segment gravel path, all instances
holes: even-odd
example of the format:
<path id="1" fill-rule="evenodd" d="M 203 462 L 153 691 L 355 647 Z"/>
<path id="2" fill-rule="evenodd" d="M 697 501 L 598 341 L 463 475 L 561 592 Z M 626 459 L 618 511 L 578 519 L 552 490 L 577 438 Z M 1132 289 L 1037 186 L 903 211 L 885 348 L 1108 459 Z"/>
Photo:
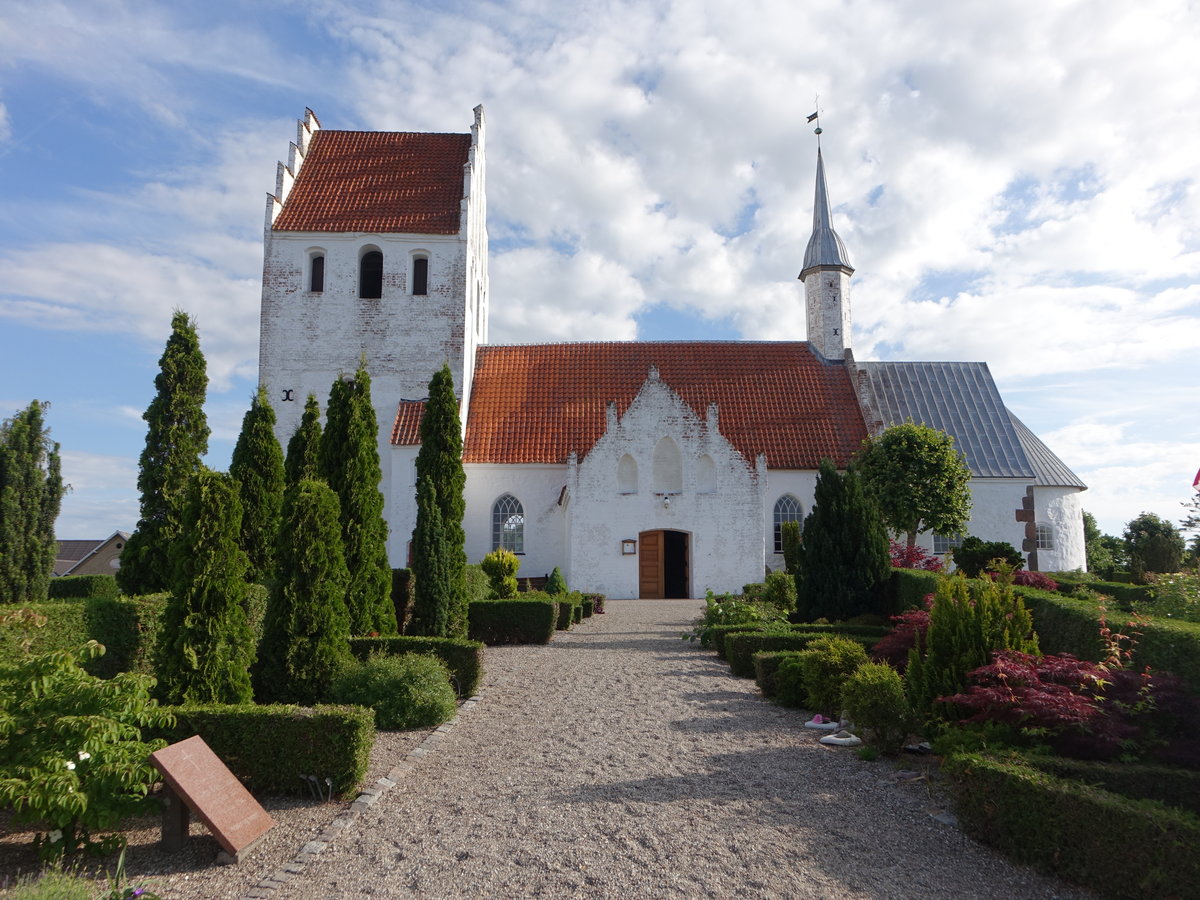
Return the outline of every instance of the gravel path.
<path id="1" fill-rule="evenodd" d="M 608 601 L 607 611 L 540 647 L 489 648 L 480 699 L 414 768 L 407 781 L 388 790 L 276 895 L 299 900 L 335 897 L 761 897 L 1077 898 L 1088 895 L 1015 866 L 931 817 L 942 805 L 929 781 L 898 783 L 896 763 L 860 761 L 852 751 L 825 748 L 801 728 L 804 715 L 761 701 L 752 682 L 732 677 L 713 655 L 679 639 L 702 605 L 694 601 Z"/>

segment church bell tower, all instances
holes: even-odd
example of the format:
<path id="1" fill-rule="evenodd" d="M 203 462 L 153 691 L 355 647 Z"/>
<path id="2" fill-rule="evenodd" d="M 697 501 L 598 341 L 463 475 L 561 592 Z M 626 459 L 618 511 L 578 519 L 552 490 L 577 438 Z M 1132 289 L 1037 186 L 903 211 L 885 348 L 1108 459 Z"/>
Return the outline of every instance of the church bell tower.
<path id="1" fill-rule="evenodd" d="M 853 270 L 844 244 L 833 228 L 822 155 L 818 147 L 812 234 L 805 252 L 800 278 L 804 284 L 807 319 L 807 336 L 811 346 L 827 359 L 842 360 L 846 350 L 851 349 L 849 283 Z"/>

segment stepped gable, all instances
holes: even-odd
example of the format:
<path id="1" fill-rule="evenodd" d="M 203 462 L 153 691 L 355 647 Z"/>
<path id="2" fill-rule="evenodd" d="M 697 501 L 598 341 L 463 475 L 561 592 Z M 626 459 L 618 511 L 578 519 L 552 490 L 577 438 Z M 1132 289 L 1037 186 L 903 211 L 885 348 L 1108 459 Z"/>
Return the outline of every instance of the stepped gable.
<path id="1" fill-rule="evenodd" d="M 464 173 L 471 146 L 471 134 L 339 131 L 320 129 L 313 135 L 297 177 L 273 226 L 274 231 L 358 232 L 385 233 L 458 234 L 462 200 L 464 196 Z"/>
<path id="2" fill-rule="evenodd" d="M 654 366 L 663 382 L 677 392 L 703 421 L 710 403 L 717 403 L 720 431 L 752 465 L 758 453 L 765 453 L 770 467 L 784 469 L 816 469 L 824 456 L 844 468 L 867 434 L 845 364 L 822 360 L 803 342 L 613 342 L 481 347 L 478 354 L 468 417 L 463 461 L 473 463 L 564 463 L 571 451 L 583 458 L 605 430 L 607 402 L 616 401 L 618 414 L 623 416 Z"/>

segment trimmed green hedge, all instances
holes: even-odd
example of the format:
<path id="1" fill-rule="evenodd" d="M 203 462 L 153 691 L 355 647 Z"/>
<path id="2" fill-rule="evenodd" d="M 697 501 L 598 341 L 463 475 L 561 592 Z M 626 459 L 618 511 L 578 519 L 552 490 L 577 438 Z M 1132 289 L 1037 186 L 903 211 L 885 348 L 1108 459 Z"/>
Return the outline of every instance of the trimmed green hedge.
<path id="1" fill-rule="evenodd" d="M 50 579 L 47 597 L 51 600 L 95 598 L 112 599 L 120 595 L 115 576 L 107 574 L 89 575 L 66 576 Z"/>
<path id="2" fill-rule="evenodd" d="M 350 650 L 358 658 L 365 661 L 372 652 L 382 652 L 391 655 L 407 653 L 423 653 L 436 655 L 447 667 L 456 684 L 459 697 L 472 697 L 476 691 L 483 674 L 483 654 L 484 646 L 482 642 L 452 638 L 409 636 L 382 636 L 378 637 L 358 637 L 350 639 Z"/>
<path id="3" fill-rule="evenodd" d="M 1193 891 L 1200 879 L 1200 817 L 1151 800 L 1131 799 L 1082 782 L 1059 778 L 1026 765 L 975 754 L 952 756 L 943 765 L 954 789 L 956 814 L 967 833 L 1023 864 L 1029 864 L 1089 888 L 1106 898 L 1180 897 Z"/>
<path id="4" fill-rule="evenodd" d="M 810 630 L 782 632 L 750 632 L 727 634 L 725 642 L 726 657 L 732 674 L 740 677 L 755 678 L 754 654 L 765 651 L 804 650 L 811 641 L 818 638 L 836 634 L 858 641 L 869 649 L 881 638 L 877 634 L 863 635 L 859 630 L 871 626 L 862 626 L 830 630 Z"/>
<path id="5" fill-rule="evenodd" d="M 364 707 L 321 705 L 311 708 L 286 705 L 198 705 L 166 708 L 176 717 L 175 727 L 154 732 L 153 737 L 161 737 L 173 743 L 199 734 L 212 750 L 251 791 L 261 795 L 282 795 L 307 794 L 309 789 L 301 775 L 316 775 L 325 791 L 324 778 L 331 779 L 333 794 L 347 799 L 354 796 L 366 774 L 375 737 L 374 712 Z"/>
<path id="6" fill-rule="evenodd" d="M 1017 588 L 1017 592 L 1031 612 L 1042 652 L 1049 654 L 1066 652 L 1091 661 L 1099 660 L 1102 648 L 1099 636 L 1099 608 L 1092 602 L 1029 588 Z M 1179 676 L 1196 692 L 1200 692 L 1200 624 L 1157 618 L 1149 620 L 1139 628 L 1141 633 L 1134 654 L 1134 665 L 1144 665 Z M 1120 612 L 1109 611 L 1109 618 L 1114 625 L 1122 624 Z"/>
<path id="7" fill-rule="evenodd" d="M 522 599 L 497 599 L 472 601 L 469 606 L 469 638 L 488 645 L 505 644 L 548 643 L 555 633 L 559 612 L 559 604 L 550 599 Z"/>
<path id="8" fill-rule="evenodd" d="M 899 614 L 908 609 L 921 607 L 924 597 L 936 591 L 939 573 L 922 570 L 893 568 L 890 589 L 893 599 L 893 614 Z"/>
<path id="9" fill-rule="evenodd" d="M 1153 800 L 1200 815 L 1200 771 L 1181 767 L 1149 764 L 1086 761 L 1054 756 L 1026 754 L 1022 759 L 1026 764 L 1060 778 L 1079 781 L 1131 798 Z"/>
<path id="10" fill-rule="evenodd" d="M 594 599 L 588 595 L 583 595 L 581 606 L 583 618 L 588 618 L 593 616 L 595 603 Z"/>
<path id="11" fill-rule="evenodd" d="M 728 659 L 727 638 L 733 634 L 754 633 L 774 633 L 843 634 L 858 637 L 883 637 L 892 631 L 892 627 L 885 625 L 847 625 L 836 623 L 806 623 L 764 626 L 760 623 L 711 626 L 709 630 L 710 641 L 720 659 Z"/>
<path id="12" fill-rule="evenodd" d="M 776 693 L 776 674 L 784 661 L 796 658 L 802 650 L 775 650 L 773 651 L 761 651 L 754 653 L 752 657 L 755 671 L 755 681 L 765 697 L 772 698 Z"/>
<path id="13" fill-rule="evenodd" d="M 36 655 L 60 650 L 73 649 L 85 644 L 89 639 L 87 624 L 87 604 L 73 600 L 9 605 L 0 610 L 5 613 L 24 609 L 47 618 L 43 627 L 23 629 L 7 628 L 0 629 L 0 661 L 7 663 L 16 663 L 22 657 L 22 640 L 28 638 L 30 642 L 30 651 Z"/>

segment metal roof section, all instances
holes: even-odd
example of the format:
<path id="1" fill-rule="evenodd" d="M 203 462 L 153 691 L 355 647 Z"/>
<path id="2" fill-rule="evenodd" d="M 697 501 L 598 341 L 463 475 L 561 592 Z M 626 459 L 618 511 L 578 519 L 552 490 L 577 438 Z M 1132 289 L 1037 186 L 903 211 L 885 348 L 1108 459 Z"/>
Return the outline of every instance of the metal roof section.
<path id="1" fill-rule="evenodd" d="M 813 220 L 813 231 L 805 251 L 802 270 L 799 277 L 803 279 L 810 271 L 823 267 L 838 267 L 853 271 L 846 248 L 832 226 L 832 216 L 827 194 L 827 188 L 822 155 L 818 148 L 816 181 Z"/>
<path id="2" fill-rule="evenodd" d="M 1037 484 L 1041 486 L 1066 487 L 1074 487 L 1087 490 L 1087 485 L 1022 422 L 1010 410 L 1008 414 L 1028 458 L 1033 466 Z"/>
<path id="3" fill-rule="evenodd" d="M 1012 419 L 1001 398 L 985 362 L 864 362 L 857 365 L 868 377 L 867 389 L 884 426 L 901 424 L 909 420 L 943 431 L 953 437 L 957 448 L 962 452 L 973 475 L 977 477 L 1006 477 L 1034 479 L 1035 471 Z"/>

